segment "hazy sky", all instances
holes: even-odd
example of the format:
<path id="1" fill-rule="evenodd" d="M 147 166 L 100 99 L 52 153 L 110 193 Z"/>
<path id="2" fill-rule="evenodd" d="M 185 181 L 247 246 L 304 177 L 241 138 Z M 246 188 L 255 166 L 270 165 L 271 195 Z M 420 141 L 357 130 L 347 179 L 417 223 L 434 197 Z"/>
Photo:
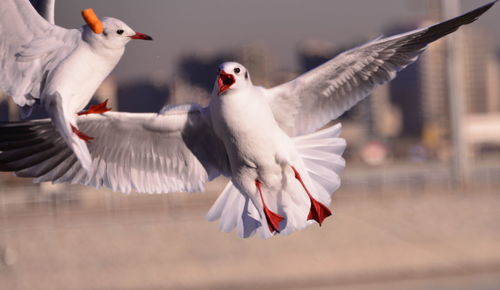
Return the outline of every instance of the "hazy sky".
<path id="1" fill-rule="evenodd" d="M 118 18 L 124 21 L 137 31 L 149 34 L 155 38 L 154 42 L 134 41 L 128 45 L 126 54 L 114 73 L 122 80 L 140 77 L 146 77 L 151 73 L 163 71 L 170 75 L 174 73 L 176 62 L 180 55 L 191 52 L 199 52 L 210 53 L 229 49 L 250 43 L 261 43 L 271 48 L 277 64 L 280 68 L 293 68 L 296 63 L 295 55 L 297 44 L 306 39 L 314 39 L 334 42 L 340 45 L 368 37 L 376 36 L 396 22 L 407 20 L 418 19 L 425 14 L 423 0 L 268 0 L 90 0 L 56 0 L 56 23 L 62 26 L 71 28 L 80 26 L 84 23 L 80 16 L 80 10 L 90 7 L 94 8 L 100 17 L 109 16 Z M 478 24 L 490 30 L 497 46 L 500 46 L 500 6 L 498 4 L 479 20 Z M 488 0 L 463 0 L 463 10 L 470 10 L 488 2 Z"/>

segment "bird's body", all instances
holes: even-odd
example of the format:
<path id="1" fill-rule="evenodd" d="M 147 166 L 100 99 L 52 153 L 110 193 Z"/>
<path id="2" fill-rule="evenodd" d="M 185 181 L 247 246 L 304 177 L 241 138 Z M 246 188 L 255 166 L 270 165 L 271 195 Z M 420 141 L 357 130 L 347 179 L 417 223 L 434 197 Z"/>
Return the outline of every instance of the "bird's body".
<path id="1" fill-rule="evenodd" d="M 269 89 L 252 85 L 249 73 L 243 65 L 232 62 L 223 63 L 219 68 L 210 103 L 206 108 L 196 105 L 168 106 L 158 114 L 107 113 L 100 115 L 79 116 L 76 121 L 79 127 L 97 137 L 89 144 L 92 160 L 90 173 L 85 171 L 75 155 L 47 120 L 0 125 L 0 171 L 14 171 L 19 177 L 34 177 L 36 182 L 50 181 L 58 183 L 68 182 L 97 187 L 105 186 L 117 191 L 128 192 L 133 191 L 155 193 L 177 191 L 200 191 L 208 180 L 224 175 L 231 179 L 207 214 L 209 220 L 220 220 L 220 229 L 225 232 L 235 229 L 240 237 L 249 237 L 256 233 L 265 238 L 277 233 L 286 234 L 302 229 L 316 221 L 320 225 L 331 213 L 327 206 L 332 202 L 330 195 L 340 187 L 340 171 L 346 166 L 342 156 L 346 143 L 340 136 L 340 125 L 323 128 L 368 95 L 376 86 L 393 79 L 399 71 L 415 61 L 428 44 L 456 30 L 461 26 L 472 22 L 494 5 L 495 1 L 456 18 L 425 28 L 386 38 L 380 38 L 343 53 L 319 67 L 287 83 Z"/>
<path id="2" fill-rule="evenodd" d="M 219 76 L 215 85 L 210 104 L 207 108 L 215 135 L 223 142 L 228 156 L 231 173 L 231 181 L 243 196 L 243 199 L 250 200 L 261 216 L 265 216 L 269 225 L 270 232 L 279 231 L 283 216 L 288 216 L 286 221 L 289 232 L 305 227 L 307 223 L 310 205 L 308 205 L 308 194 L 312 202 L 316 202 L 317 197 L 316 193 L 310 193 L 307 188 L 300 183 L 295 171 L 302 172 L 300 176 L 312 187 L 310 178 L 293 141 L 282 129 L 276 120 L 270 104 L 270 97 L 266 94 L 267 90 L 252 84 L 247 70 L 241 64 L 233 62 L 222 63 L 219 69 Z M 320 223 L 323 221 L 323 217 L 316 220 Z M 288 206 L 287 212 L 283 209 Z M 261 233 L 266 237 L 266 232 Z"/>
<path id="3" fill-rule="evenodd" d="M 208 108 L 215 134 L 223 141 L 228 156 L 231 172 L 231 180 L 234 185 L 245 197 L 250 199 L 257 208 L 263 209 L 263 203 L 256 186 L 256 181 L 260 182 L 265 192 L 265 202 L 271 211 L 281 215 L 285 215 L 280 209 L 278 199 L 280 194 L 290 194 L 287 189 L 293 186 L 298 186 L 298 183 L 292 183 L 293 179 L 292 163 L 298 164 L 298 155 L 291 139 L 278 125 L 262 88 L 256 87 L 249 83 L 243 89 L 232 91 L 219 95 L 213 95 Z M 307 206 L 302 212 L 304 223 L 307 219 Z M 305 206 L 308 201 L 300 199 Z M 238 64 L 230 63 L 230 67 Z M 307 197 L 304 191 L 303 198 Z"/>
<path id="4" fill-rule="evenodd" d="M 69 55 L 47 76 L 46 85 L 41 94 L 42 105 L 46 107 L 47 111 L 51 114 L 58 114 L 59 112 L 55 107 L 60 105 L 67 121 L 71 124 L 76 124 L 77 113 L 81 112 L 89 103 L 95 92 L 104 80 L 111 72 L 120 60 L 125 51 L 124 45 L 118 45 L 110 47 L 105 46 L 102 42 L 96 41 L 95 37 L 92 37 L 93 32 L 89 29 L 83 29 L 81 40 L 75 48 L 73 52 Z M 51 115 L 52 119 L 57 117 Z"/>
<path id="5" fill-rule="evenodd" d="M 253 170 L 254 179 L 258 177 L 270 181 L 274 175 L 281 172 L 281 164 L 289 163 L 289 156 L 293 150 L 290 139 L 281 129 L 277 123 L 267 101 L 259 88 L 251 87 L 244 91 L 230 92 L 221 96 L 213 96 L 208 108 L 216 135 L 224 142 L 228 154 L 232 172 L 234 176 L 248 168 Z"/>

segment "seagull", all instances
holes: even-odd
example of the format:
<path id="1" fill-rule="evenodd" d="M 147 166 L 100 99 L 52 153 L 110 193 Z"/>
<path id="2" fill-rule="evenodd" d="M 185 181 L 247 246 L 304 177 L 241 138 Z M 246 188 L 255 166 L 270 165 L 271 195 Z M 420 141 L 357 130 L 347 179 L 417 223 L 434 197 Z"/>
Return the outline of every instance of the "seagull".
<path id="1" fill-rule="evenodd" d="M 92 172 L 87 174 L 49 119 L 0 124 L 0 171 L 12 171 L 19 177 L 34 178 L 34 182 L 75 183 L 99 188 L 105 187 L 122 192 L 162 193 L 178 191 L 203 191 L 206 182 L 222 175 L 231 179 L 206 216 L 211 221 L 220 220 L 220 231 L 229 232 L 235 229 L 239 237 L 246 238 L 256 235 L 267 238 L 280 234 L 287 235 L 315 223 L 321 225 L 330 214 L 331 193 L 340 187 L 339 174 L 346 164 L 342 156 L 347 143 L 340 137 L 341 125 L 325 126 L 366 97 L 377 86 L 393 79 L 396 73 L 415 61 L 429 43 L 457 30 L 460 26 L 473 22 L 496 3 L 491 3 L 456 18 L 425 28 L 386 38 L 380 38 L 345 52 L 322 65 L 288 82 L 272 88 L 266 88 L 253 85 L 249 72 L 241 63 L 225 62 L 218 69 L 209 105 L 205 107 L 194 104 L 168 106 L 158 113 L 136 113 L 114 112 L 78 116 L 77 125 L 97 138 L 88 145 L 92 158 Z"/>
<path id="2" fill-rule="evenodd" d="M 53 16 L 54 0 L 38 0 L 37 7 L 42 15 L 50 21 L 44 20 L 27 0 L 3 0 L 0 9 L 0 87 L 8 95 L 12 96 L 15 103 L 20 106 L 24 117 L 30 116 L 34 104 L 39 102 L 44 106 L 58 131 L 80 161 L 85 170 L 90 171 L 92 161 L 86 143 L 93 139 L 79 130 L 76 122 L 77 114 L 103 113 L 109 110 L 105 103 L 91 107 L 86 111 L 82 111 L 89 102 L 98 87 L 116 65 L 124 53 L 125 45 L 132 39 L 152 40 L 150 36 L 136 32 L 120 20 L 113 18 L 104 18 L 100 20 L 92 9 L 82 10 L 82 15 L 87 24 L 78 29 L 66 29 L 53 24 Z"/>

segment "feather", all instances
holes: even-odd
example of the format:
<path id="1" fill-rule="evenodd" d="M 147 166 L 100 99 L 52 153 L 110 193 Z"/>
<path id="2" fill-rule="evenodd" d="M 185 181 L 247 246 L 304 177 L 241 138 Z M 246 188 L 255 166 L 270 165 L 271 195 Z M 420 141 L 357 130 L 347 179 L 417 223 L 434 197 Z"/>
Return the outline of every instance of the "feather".
<path id="1" fill-rule="evenodd" d="M 461 26 L 471 23 L 494 5 L 496 0 L 486 5 L 450 20 L 428 27 L 385 38 L 379 38 L 360 46 L 340 54 L 326 63 L 308 72 L 289 82 L 267 90 L 267 96 L 274 114 L 282 129 L 292 136 L 297 136 L 313 132 L 340 116 L 370 94 L 375 87 L 393 79 L 397 73 L 416 60 L 428 44 L 455 31 Z"/>

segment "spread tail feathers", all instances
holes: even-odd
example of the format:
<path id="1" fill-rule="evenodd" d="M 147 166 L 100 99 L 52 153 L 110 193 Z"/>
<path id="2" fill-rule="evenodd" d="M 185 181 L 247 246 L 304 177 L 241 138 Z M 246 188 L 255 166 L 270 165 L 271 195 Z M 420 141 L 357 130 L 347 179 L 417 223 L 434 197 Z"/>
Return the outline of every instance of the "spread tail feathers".
<path id="1" fill-rule="evenodd" d="M 296 166 L 310 190 L 313 198 L 322 204 L 328 206 L 331 201 L 330 194 L 337 190 L 340 185 L 339 173 L 345 167 L 345 162 L 342 157 L 346 144 L 344 139 L 339 138 L 341 128 L 339 124 L 311 134 L 294 138 L 293 140 L 300 159 Z M 220 220 L 220 231 L 229 232 L 236 228 L 239 236 L 243 238 L 248 238 L 256 233 L 263 238 L 271 237 L 273 233 L 269 231 L 265 216 L 261 208 L 256 207 L 250 198 L 239 190 L 233 183 L 229 182 L 208 213 L 206 218 L 211 221 Z M 307 221 L 311 205 L 310 201 L 299 182 L 293 178 L 293 172 L 290 168 L 291 177 L 289 181 L 291 185 L 283 191 L 281 197 L 277 203 L 277 212 L 286 218 L 280 225 L 280 234 L 286 235 L 314 223 L 313 221 Z"/>

